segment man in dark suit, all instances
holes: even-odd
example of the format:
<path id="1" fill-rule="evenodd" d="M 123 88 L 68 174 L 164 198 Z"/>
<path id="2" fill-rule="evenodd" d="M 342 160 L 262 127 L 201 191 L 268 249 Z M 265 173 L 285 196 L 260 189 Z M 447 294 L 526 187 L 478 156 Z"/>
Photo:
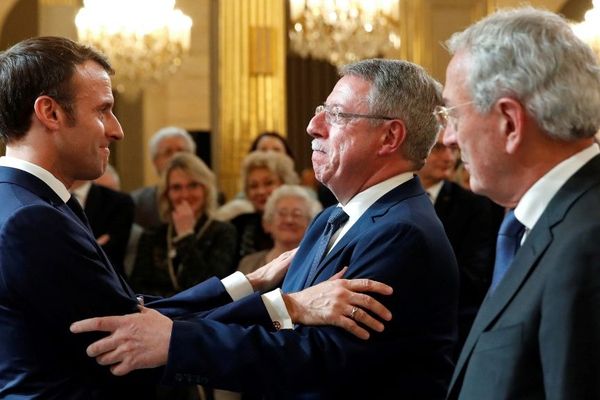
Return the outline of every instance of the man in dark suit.
<path id="1" fill-rule="evenodd" d="M 382 333 L 374 332 L 367 341 L 361 341 L 335 327 L 298 326 L 271 332 L 259 326 L 241 324 L 232 316 L 240 307 L 251 306 L 248 302 L 237 302 L 215 311 L 235 324 L 224 324 L 207 319 L 171 321 L 157 313 L 146 310 L 140 314 L 121 317 L 98 318 L 77 323 L 72 329 L 77 332 L 99 329 L 114 332 L 111 336 L 90 346 L 87 352 L 118 375 L 133 369 L 166 364 L 165 379 L 172 382 L 197 383 L 207 386 L 255 393 L 271 398 L 408 398 L 443 399 L 453 366 L 452 353 L 456 332 L 458 277 L 454 255 L 431 203 L 413 172 L 421 167 L 435 139 L 437 127 L 432 111 L 441 101 L 439 85 L 421 68 L 408 62 L 387 60 L 366 60 L 344 67 L 341 77 L 324 105 L 317 108 L 307 130 L 312 137 L 312 160 L 316 177 L 330 188 L 340 203 L 325 210 L 311 223 L 282 285 L 283 299 L 292 318 L 303 309 L 288 299 L 290 294 L 327 280 L 348 266 L 346 277 L 366 277 L 383 281 L 394 288 L 393 296 L 379 300 L 392 311 L 393 317 Z M 348 321 L 365 315 L 360 306 L 344 309 Z M 349 218 L 338 227 L 330 227 L 330 216 L 345 214 Z M 317 300 L 310 305 L 316 309 L 327 304 Z"/>
<path id="2" fill-rule="evenodd" d="M 68 329 L 70 323 L 85 316 L 132 312 L 137 308 L 136 296 L 111 266 L 89 229 L 83 212 L 67 189 L 76 179 L 87 180 L 97 178 L 103 172 L 108 160 L 110 143 L 123 137 L 121 127 L 112 112 L 113 100 L 109 76 L 110 66 L 103 56 L 90 49 L 62 38 L 35 38 L 20 43 L 0 54 L 0 134 L 6 145 L 6 157 L 0 159 L 0 322 L 0 397 L 87 398 L 103 398 L 144 395 L 147 391 L 139 376 L 118 380 L 80 355 L 94 337 L 73 338 Z"/>
<path id="3" fill-rule="evenodd" d="M 89 221 L 93 233 L 115 269 L 125 277 L 124 260 L 134 216 L 134 204 L 130 195 L 90 182 L 78 181 L 72 185 L 70 190 L 81 204 Z"/>
<path id="4" fill-rule="evenodd" d="M 75 180 L 93 180 L 102 174 L 108 162 L 110 143 L 123 137 L 121 126 L 112 112 L 113 100 L 110 77 L 111 69 L 106 59 L 93 50 L 67 39 L 55 37 L 39 37 L 23 41 L 0 54 L 0 137 L 6 144 L 6 156 L 0 160 L 0 310 L 0 398 L 89 399 L 124 399 L 150 398 L 153 392 L 154 373 L 143 371 L 120 379 L 85 356 L 85 348 L 99 336 L 93 335 L 73 336 L 68 329 L 72 322 L 86 317 L 136 312 L 138 304 L 136 296 L 112 266 L 94 237 L 82 209 L 67 190 Z M 233 301 L 230 289 L 215 278 L 190 290 L 187 294 L 195 311 Z M 260 288 L 268 279 L 282 275 L 281 267 L 273 264 L 246 282 L 251 288 Z M 163 300 L 161 311 L 173 316 L 184 311 L 180 300 L 171 302 Z M 354 284 L 339 279 L 326 284 L 349 288 Z M 315 322 L 330 319 L 321 312 Z M 294 323 L 311 323 L 303 319 L 309 312 Z M 355 304 L 342 301 L 336 307 Z"/>
<path id="5" fill-rule="evenodd" d="M 447 70 L 444 98 L 447 106 L 436 110 L 442 124 L 445 145 L 459 145 L 462 158 L 470 173 L 471 189 L 510 209 L 498 235 L 494 275 L 490 290 L 479 311 L 458 361 L 449 393 L 449 399 L 600 399 L 600 247 L 597 242 L 600 231 L 600 151 L 593 137 L 600 125 L 600 67 L 592 49 L 576 37 L 565 19 L 546 11 L 524 8 L 495 13 L 452 37 L 447 44 L 453 55 Z"/>
<path id="6" fill-rule="evenodd" d="M 491 282 L 494 261 L 496 237 L 500 223 L 503 217 L 504 209 L 484 197 L 475 194 L 452 181 L 458 157 L 458 149 L 454 146 L 445 146 L 440 135 L 418 175 L 431 200 L 448 236 L 456 257 L 459 269 L 460 283 L 458 317 L 459 340 L 456 349 L 457 357 Z"/>

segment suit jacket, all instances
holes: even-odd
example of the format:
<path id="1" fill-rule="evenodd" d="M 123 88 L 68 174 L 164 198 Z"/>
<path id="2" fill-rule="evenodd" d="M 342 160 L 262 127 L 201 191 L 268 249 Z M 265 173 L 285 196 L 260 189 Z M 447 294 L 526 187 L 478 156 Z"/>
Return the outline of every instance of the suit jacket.
<path id="1" fill-rule="evenodd" d="M 136 310 L 137 302 L 134 294 L 112 267 L 89 229 L 47 185 L 31 174 L 12 168 L 0 167 L 0 303 L 0 397 L 63 399 L 68 398 L 95 399 L 118 398 L 142 398 L 148 394 L 147 385 L 141 384 L 148 372 L 136 373 L 126 378 L 117 378 L 86 355 L 85 349 L 98 335 L 94 334 L 74 335 L 69 332 L 69 325 L 74 321 L 94 316 L 129 313 Z"/>
<path id="2" fill-rule="evenodd" d="M 102 247 L 114 267 L 125 277 L 123 263 L 134 216 L 134 204 L 130 195 L 110 189 L 100 185 L 92 184 L 88 193 L 84 209 L 87 216 L 94 235 L 97 238 L 104 234 L 110 235 L 110 240 Z"/>
<path id="3" fill-rule="evenodd" d="M 598 243 L 600 228 L 600 156 L 596 156 L 572 176 L 556 194 L 517 252 L 509 269 L 494 293 L 486 298 L 479 311 L 459 359 L 448 397 L 454 399 L 599 399 L 600 395 L 600 250 Z"/>
<path id="4" fill-rule="evenodd" d="M 459 342 L 457 348 L 457 356 L 471 327 L 473 321 L 489 287 L 493 271 L 497 233 L 504 214 L 504 209 L 487 198 L 477 195 L 453 182 L 445 180 L 434 204 L 436 212 L 442 223 L 455 254 L 458 263 L 460 280 L 459 303 Z"/>
<path id="5" fill-rule="evenodd" d="M 149 186 L 140 188 L 132 192 L 131 195 L 135 204 L 135 211 L 134 222 L 147 230 L 156 228 L 164 222 L 161 219 L 158 207 L 158 196 L 157 192 L 158 190 L 157 186 Z"/>
<path id="6" fill-rule="evenodd" d="M 306 284 L 312 285 L 325 280 L 345 266 L 349 266 L 347 278 L 370 278 L 385 282 L 394 287 L 393 296 L 379 298 L 394 314 L 383 333 L 373 333 L 368 341 L 361 340 L 337 327 L 298 326 L 293 330 L 270 331 L 263 326 L 251 326 L 245 318 L 253 314 L 258 322 L 264 309 L 258 296 L 252 296 L 215 310 L 213 315 L 195 320 L 175 321 L 170 346 L 169 360 L 165 372 L 167 381 L 194 383 L 232 390 L 260 393 L 271 398 L 359 398 L 430 399 L 443 398 L 453 366 L 451 355 L 455 333 L 458 279 L 454 255 L 431 204 L 416 177 L 385 195 L 369 208 L 342 239 L 321 262 L 315 280 Z M 288 292 L 302 289 L 312 260 L 314 245 L 322 233 L 331 207 L 316 217 L 307 231 L 283 284 L 283 290 Z M 237 312 L 240 318 L 231 317 Z"/>

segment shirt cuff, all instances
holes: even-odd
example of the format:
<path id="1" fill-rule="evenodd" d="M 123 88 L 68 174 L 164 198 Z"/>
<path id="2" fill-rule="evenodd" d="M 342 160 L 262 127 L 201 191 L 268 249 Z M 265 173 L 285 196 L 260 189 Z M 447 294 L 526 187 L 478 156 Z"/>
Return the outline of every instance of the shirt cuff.
<path id="1" fill-rule="evenodd" d="M 285 329 L 293 329 L 292 321 L 284 302 L 281 289 L 276 289 L 261 295 L 261 297 L 276 330 Z"/>
<path id="2" fill-rule="evenodd" d="M 250 283 L 243 273 L 239 271 L 237 271 L 232 274 L 222 279 L 221 281 L 225 288 L 227 292 L 234 301 L 236 301 L 253 293 L 253 289 Z"/>

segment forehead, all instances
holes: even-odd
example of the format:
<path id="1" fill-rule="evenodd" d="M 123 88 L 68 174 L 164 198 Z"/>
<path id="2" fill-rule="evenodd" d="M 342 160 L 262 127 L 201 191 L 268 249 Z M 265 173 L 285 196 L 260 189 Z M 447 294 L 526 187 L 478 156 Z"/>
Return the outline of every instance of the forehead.
<path id="1" fill-rule="evenodd" d="M 169 173 L 169 180 L 191 180 L 192 178 L 191 173 L 181 168 L 173 168 Z"/>
<path id="2" fill-rule="evenodd" d="M 186 140 L 179 136 L 172 136 L 170 137 L 166 137 L 159 142 L 159 147 L 162 148 L 185 148 L 186 146 Z"/>
<path id="3" fill-rule="evenodd" d="M 76 66 L 72 80 L 75 93 L 75 98 L 79 100 L 86 100 L 101 103 L 114 101 L 112 91 L 111 79 L 108 73 L 102 66 L 95 62 L 90 60 Z"/>
<path id="4" fill-rule="evenodd" d="M 259 167 L 255 167 L 250 170 L 248 175 L 248 179 L 259 179 L 268 178 L 275 175 L 268 167 L 264 166 L 257 166 Z"/>
<path id="5" fill-rule="evenodd" d="M 370 90 L 372 86 L 370 82 L 360 77 L 351 75 L 344 76 L 338 81 L 327 99 L 327 105 L 346 105 L 351 103 L 355 104 L 361 102 L 366 101 Z"/>
<path id="6" fill-rule="evenodd" d="M 471 100 L 467 84 L 467 78 L 469 70 L 469 66 L 470 58 L 466 52 L 462 51 L 456 53 L 449 62 L 446 72 L 446 80 L 443 92 L 443 97 L 447 105 L 455 105 L 461 103 L 466 102 Z"/>
<path id="7" fill-rule="evenodd" d="M 278 138 L 271 136 L 263 136 L 263 137 L 259 139 L 258 145 L 276 145 L 283 146 L 283 145 L 282 141 Z"/>
<path id="8" fill-rule="evenodd" d="M 288 196 L 281 197 L 277 202 L 276 207 L 279 208 L 287 207 L 290 208 L 302 208 L 305 204 L 304 200 L 301 198 L 296 196 L 292 196 L 288 195 Z"/>

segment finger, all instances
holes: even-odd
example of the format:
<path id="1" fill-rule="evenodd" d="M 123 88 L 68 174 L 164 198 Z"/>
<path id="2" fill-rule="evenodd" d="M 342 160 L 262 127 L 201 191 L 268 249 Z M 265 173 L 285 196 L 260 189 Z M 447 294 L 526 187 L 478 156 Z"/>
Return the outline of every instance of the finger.
<path id="1" fill-rule="evenodd" d="M 81 333 L 85 332 L 98 331 L 111 332 L 115 330 L 121 317 L 117 316 L 110 317 L 99 317 L 82 320 L 76 322 L 70 325 L 70 331 L 73 333 Z"/>
<path id="2" fill-rule="evenodd" d="M 393 288 L 388 285 L 374 280 L 368 279 L 351 279 L 347 280 L 348 284 L 348 289 L 357 292 L 371 292 L 380 294 L 385 295 L 389 295 L 393 293 Z"/>
<path id="3" fill-rule="evenodd" d="M 118 348 L 118 344 L 116 340 L 112 334 L 91 344 L 86 348 L 86 354 L 90 357 L 97 357 L 106 353 L 111 352 Z"/>
<path id="4" fill-rule="evenodd" d="M 95 357 L 97 363 L 101 365 L 106 366 L 112 365 L 123 362 L 124 358 L 123 354 L 118 352 L 117 350 L 107 352 L 103 354 L 101 354 Z"/>
<path id="5" fill-rule="evenodd" d="M 130 372 L 134 369 L 128 364 L 124 362 L 123 362 L 116 364 L 111 367 L 110 368 L 111 373 L 116 376 L 121 376 L 125 375 Z"/>
<path id="6" fill-rule="evenodd" d="M 380 332 L 384 331 L 384 325 L 379 321 L 371 316 L 371 315 L 360 308 L 356 308 L 358 309 L 352 314 L 352 310 L 350 314 L 350 318 L 359 323 L 375 331 Z"/>
<path id="7" fill-rule="evenodd" d="M 328 280 L 329 281 L 339 279 L 343 276 L 346 271 L 347 271 L 348 267 L 343 267 L 342 269 L 335 274 L 331 276 Z"/>
<path id="8" fill-rule="evenodd" d="M 339 326 L 341 327 L 355 336 L 363 340 L 367 340 L 370 336 L 369 332 L 365 329 L 358 325 L 355 321 L 348 317 L 343 317 L 343 318 Z"/>
<path id="9" fill-rule="evenodd" d="M 110 239 L 110 235 L 108 234 L 104 234 L 97 238 L 97 243 L 101 246 L 103 246 L 108 243 Z"/>
<path id="10" fill-rule="evenodd" d="M 362 309 L 370 312 L 387 321 L 391 320 L 392 316 L 391 312 L 381 303 L 373 298 L 369 296 L 364 294 L 354 293 L 352 297 L 352 303 Z"/>

